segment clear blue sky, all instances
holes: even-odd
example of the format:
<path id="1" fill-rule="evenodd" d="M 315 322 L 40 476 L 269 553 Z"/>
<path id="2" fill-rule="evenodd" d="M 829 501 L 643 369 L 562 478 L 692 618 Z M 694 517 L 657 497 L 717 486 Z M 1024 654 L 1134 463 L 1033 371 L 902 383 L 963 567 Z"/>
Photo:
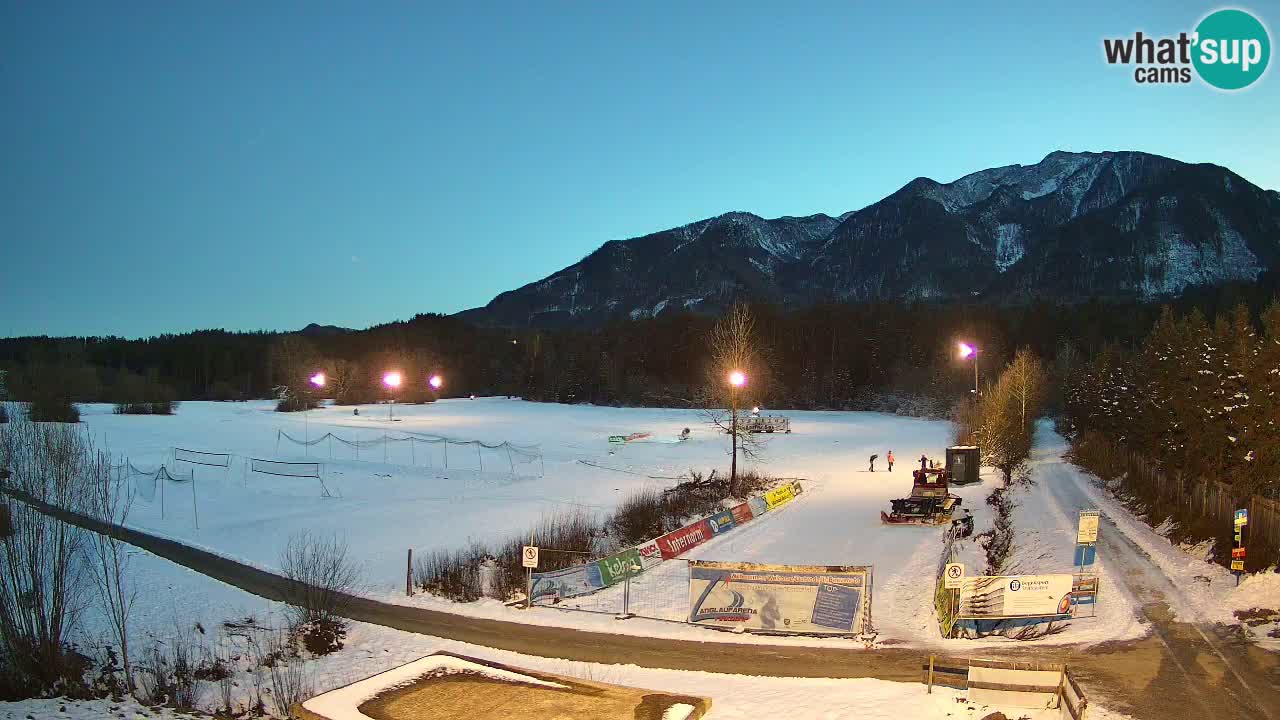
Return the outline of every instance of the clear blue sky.
<path id="1" fill-rule="evenodd" d="M 1280 80 L 1273 69 L 1252 89 L 1231 95 L 1196 85 L 1138 87 L 1129 71 L 1102 62 L 1102 37 L 1188 30 L 1217 5 L 1179 2 L 975 3 L 534 2 L 486 3 L 37 2 L 0 1 L 0 334 L 145 334 L 201 328 L 296 329 L 311 321 L 359 328 L 424 312 L 460 311 L 568 265 L 603 243 L 738 209 L 768 216 L 845 212 L 872 203 L 918 175 L 946 181 L 988 166 L 1036 162 L 1051 150 L 1135 149 L 1224 165 L 1263 187 L 1280 188 Z M 1275 40 L 1280 14 L 1257 5 Z"/>

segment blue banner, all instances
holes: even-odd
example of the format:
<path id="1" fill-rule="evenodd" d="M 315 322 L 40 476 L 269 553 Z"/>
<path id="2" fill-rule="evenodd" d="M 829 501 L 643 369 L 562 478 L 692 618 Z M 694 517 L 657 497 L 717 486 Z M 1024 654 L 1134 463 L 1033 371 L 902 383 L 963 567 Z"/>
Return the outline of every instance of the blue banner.
<path id="1" fill-rule="evenodd" d="M 734 528 L 736 523 L 731 510 L 724 510 L 707 518 L 713 532 L 717 534 L 725 532 Z"/>
<path id="2" fill-rule="evenodd" d="M 593 562 L 560 570 L 543 573 L 533 573 L 532 578 L 531 598 L 533 602 L 551 602 L 597 591 L 605 586 L 599 566 L 596 562 Z"/>

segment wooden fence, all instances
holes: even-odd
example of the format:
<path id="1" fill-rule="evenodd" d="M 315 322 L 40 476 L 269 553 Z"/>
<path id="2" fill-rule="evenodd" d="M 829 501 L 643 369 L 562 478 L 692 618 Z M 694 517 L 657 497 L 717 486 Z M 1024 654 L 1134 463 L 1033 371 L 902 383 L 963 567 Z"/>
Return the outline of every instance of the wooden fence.
<path id="1" fill-rule="evenodd" d="M 1194 539 L 1214 538 L 1229 541 L 1236 509 L 1248 509 L 1250 518 L 1245 533 L 1245 544 L 1248 549 L 1246 568 L 1254 572 L 1261 571 L 1280 561 L 1280 500 L 1257 495 L 1244 496 L 1230 484 L 1187 476 L 1177 469 L 1168 469 L 1099 435 L 1088 433 L 1072 446 L 1073 459 L 1087 469 L 1105 480 L 1122 495 L 1134 498 L 1144 507 L 1153 523 L 1160 523 L 1167 517 L 1177 521 L 1182 531 Z M 1226 552 L 1219 552 L 1220 559 L 1225 559 Z"/>
<path id="2" fill-rule="evenodd" d="M 927 664 L 921 665 L 922 675 L 921 682 L 926 684 L 931 694 L 935 685 L 968 691 L 971 700 L 1004 707 L 1058 709 L 1060 720 L 1085 720 L 1088 701 L 1082 689 L 1067 667 L 1059 663 L 967 659 L 930 655 Z"/>

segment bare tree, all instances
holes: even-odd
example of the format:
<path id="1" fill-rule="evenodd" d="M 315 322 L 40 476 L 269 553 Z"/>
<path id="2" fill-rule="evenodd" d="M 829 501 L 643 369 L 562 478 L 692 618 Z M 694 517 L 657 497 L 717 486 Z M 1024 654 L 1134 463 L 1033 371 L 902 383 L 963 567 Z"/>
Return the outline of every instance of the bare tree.
<path id="1" fill-rule="evenodd" d="M 11 522 L 0 544 L 0 643 L 18 675 L 36 691 L 55 688 L 60 681 L 75 677 L 68 641 L 85 606 L 82 577 L 85 532 L 76 526 L 49 518 L 27 503 L 6 498 L 2 502 Z M 16 491 L 47 505 L 76 509 L 83 508 L 84 496 L 82 477 L 92 455 L 87 439 L 75 426 L 63 424 L 37 424 L 16 417 L 0 429 L 0 466 L 12 471 L 7 484 Z"/>
<path id="2" fill-rule="evenodd" d="M 276 342 L 271 351 L 273 365 L 278 373 L 274 390 L 278 400 L 277 411 L 303 411 L 317 405 L 316 389 L 309 379 L 320 366 L 319 355 L 310 341 L 300 335 L 286 335 Z"/>
<path id="3" fill-rule="evenodd" d="M 305 530 L 291 536 L 280 558 L 281 570 L 287 581 L 283 589 L 285 602 L 291 606 L 293 625 L 301 631 L 309 649 L 319 654 L 341 648 L 340 639 L 345 627 L 343 613 L 359 580 L 359 569 L 349 557 L 347 543 L 336 536 L 320 537 Z"/>
<path id="4" fill-rule="evenodd" d="M 982 450 L 983 462 L 1002 471 L 1006 484 L 1011 481 L 1015 473 L 1025 466 L 1034 440 L 1034 419 L 1039 413 L 1044 394 L 1044 375 L 1039 361 L 1029 350 L 1022 350 L 979 400 L 976 408 L 974 436 Z"/>
<path id="5" fill-rule="evenodd" d="M 129 566 L 130 560 L 125 543 L 114 536 L 100 533 L 89 533 L 89 567 L 96 588 L 99 608 L 106 618 L 114 640 L 118 644 L 127 688 L 131 693 L 135 687 L 129 646 L 129 622 L 137 592 L 130 580 Z M 95 460 L 86 471 L 89 493 L 88 511 L 101 522 L 122 526 L 127 520 L 134 498 L 133 486 L 123 480 L 123 474 L 113 477 L 110 457 L 103 453 L 97 453 Z"/>
<path id="6" fill-rule="evenodd" d="M 764 445 L 752 426 L 739 422 L 745 392 L 749 392 L 751 377 L 759 371 L 763 372 L 762 353 L 756 334 L 754 317 L 746 305 L 736 304 L 715 325 L 707 337 L 711 359 L 709 375 L 702 397 L 702 405 L 710 423 L 718 429 L 729 434 L 731 439 L 730 496 L 737 496 L 740 492 L 737 469 L 737 461 L 740 451 L 745 457 L 754 459 L 761 455 Z"/>
<path id="7" fill-rule="evenodd" d="M 1015 355 L 1014 359 L 1005 371 L 1010 385 L 1009 389 L 1013 400 L 1019 406 L 1020 420 L 1025 432 L 1032 432 L 1029 422 L 1034 421 L 1045 395 L 1045 375 L 1041 361 L 1029 348 L 1022 348 Z"/>

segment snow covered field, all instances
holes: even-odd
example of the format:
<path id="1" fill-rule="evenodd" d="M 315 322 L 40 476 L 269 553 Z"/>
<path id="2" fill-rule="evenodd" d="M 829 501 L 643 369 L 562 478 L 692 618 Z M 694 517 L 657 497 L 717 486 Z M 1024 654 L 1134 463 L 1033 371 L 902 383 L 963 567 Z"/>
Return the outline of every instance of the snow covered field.
<path id="1" fill-rule="evenodd" d="M 618 624 L 608 616 L 546 610 L 524 613 L 489 600 L 462 606 L 425 596 L 403 596 L 404 553 L 512 536 L 557 509 L 580 507 L 603 514 L 634 489 L 671 486 L 678 474 L 694 469 L 704 472 L 727 465 L 727 444 L 698 411 L 552 405 L 490 398 L 449 400 L 423 406 L 396 406 L 396 422 L 388 421 L 385 407 L 365 406 L 357 417 L 348 408 L 326 407 L 303 416 L 273 412 L 271 403 L 184 403 L 175 417 L 116 416 L 103 406 L 86 407 L 85 423 L 101 444 L 144 469 L 171 462 L 172 446 L 237 455 L 229 470 L 177 463 L 175 473 L 196 472 L 194 507 L 191 484 L 167 483 L 163 507 L 145 475 L 133 479 L 145 493 L 135 504 L 129 524 L 261 566 L 272 568 L 290 535 L 301 530 L 336 532 L 347 539 L 352 556 L 363 565 L 365 592 L 388 601 L 504 619 L 650 635 L 726 639 L 723 633 L 640 619 Z M 932 612 L 932 583 L 941 549 L 942 528 L 881 525 L 878 515 L 891 498 L 906 495 L 921 453 L 940 460 L 952 433 L 950 423 L 870 413 L 791 411 L 793 434 L 769 436 L 759 468 L 770 475 L 805 478 L 803 497 L 778 511 L 692 550 L 689 558 L 795 564 L 873 565 L 873 620 L 880 642 L 934 644 L 940 641 Z M 1030 533 L 1014 547 L 1019 572 L 1070 572 L 1074 508 L 1060 507 L 1042 484 L 1019 495 L 1018 528 Z M 542 464 L 511 465 L 501 454 L 485 460 L 484 449 L 451 446 L 447 471 L 438 445 L 390 443 L 363 448 L 359 460 L 341 443 L 302 447 L 276 438 L 280 429 L 293 436 L 365 439 L 414 433 L 541 447 Z M 633 611 L 678 620 L 687 606 L 683 561 L 671 561 L 632 584 Z M 1143 633 L 1123 595 L 1101 604 L 1099 621 L 1078 622 L 1051 642 L 1078 642 L 1133 637 Z M 324 497 L 319 481 L 244 472 L 244 457 L 300 461 L 320 458 L 330 497 Z M 979 532 L 991 523 L 991 509 L 983 501 L 999 480 L 985 474 L 983 483 L 955 490 L 975 515 Z M 617 611 L 620 587 L 578 602 L 591 609 Z M 972 575 L 982 571 L 981 549 L 970 539 L 962 548 Z M 607 442 L 608 435 L 650 431 L 650 439 L 616 446 Z M 887 472 L 884 458 L 891 449 L 899 460 L 893 472 Z M 849 641 L 804 638 L 784 642 L 827 644 Z M 866 471 L 869 455 L 880 454 L 875 473 Z M 687 426 L 693 438 L 681 443 L 674 439 Z"/>

